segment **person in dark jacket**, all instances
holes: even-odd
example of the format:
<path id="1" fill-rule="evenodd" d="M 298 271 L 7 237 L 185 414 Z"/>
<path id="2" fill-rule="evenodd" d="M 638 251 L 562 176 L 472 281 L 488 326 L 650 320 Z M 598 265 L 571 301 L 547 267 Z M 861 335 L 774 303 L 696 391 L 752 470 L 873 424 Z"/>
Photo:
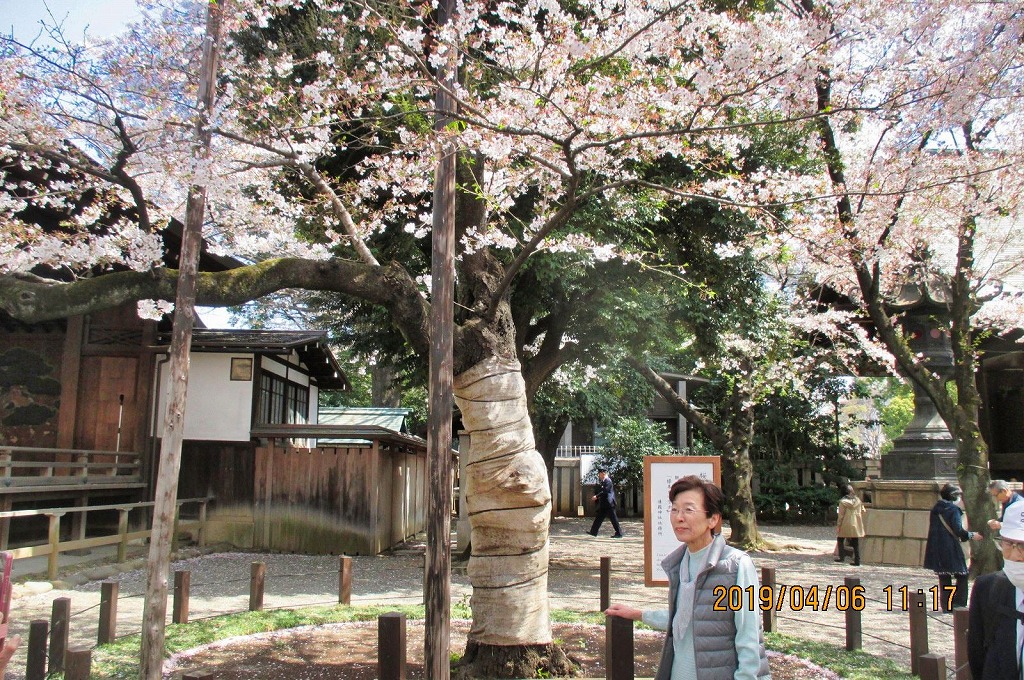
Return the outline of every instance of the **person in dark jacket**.
<path id="1" fill-rule="evenodd" d="M 616 499 L 613 483 L 606 470 L 602 469 L 598 471 L 598 485 L 593 499 L 597 504 L 595 519 L 588 533 L 593 536 L 597 536 L 601 525 L 606 517 L 610 520 L 614 530 L 613 538 L 621 538 L 622 534 L 616 512 Z"/>
<path id="2" fill-rule="evenodd" d="M 948 482 L 940 489 L 940 498 L 931 510 L 928 535 L 925 552 L 924 567 L 935 571 L 938 576 L 942 611 L 949 612 L 952 608 L 967 606 L 968 601 L 967 578 L 968 570 L 961 542 L 969 540 L 981 540 L 982 536 L 978 533 L 965 530 L 962 523 L 963 511 L 956 502 L 961 496 L 961 488 Z"/>
<path id="3" fill-rule="evenodd" d="M 999 541 L 1004 561 L 1003 571 L 982 575 L 976 580 L 971 596 L 968 630 L 968 660 L 973 678 L 980 680 L 1022 680 L 1024 669 L 1024 559 L 1024 503 L 1009 504 L 1003 518 Z"/>

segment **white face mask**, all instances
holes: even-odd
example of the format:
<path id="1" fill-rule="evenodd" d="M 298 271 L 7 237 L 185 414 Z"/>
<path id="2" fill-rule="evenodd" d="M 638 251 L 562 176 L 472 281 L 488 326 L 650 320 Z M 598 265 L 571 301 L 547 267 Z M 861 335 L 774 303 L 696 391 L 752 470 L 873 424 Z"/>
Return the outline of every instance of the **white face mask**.
<path id="1" fill-rule="evenodd" d="M 1024 590 L 1024 562 L 1018 562 L 1005 560 L 1003 570 L 1010 581 L 1017 589 Z"/>

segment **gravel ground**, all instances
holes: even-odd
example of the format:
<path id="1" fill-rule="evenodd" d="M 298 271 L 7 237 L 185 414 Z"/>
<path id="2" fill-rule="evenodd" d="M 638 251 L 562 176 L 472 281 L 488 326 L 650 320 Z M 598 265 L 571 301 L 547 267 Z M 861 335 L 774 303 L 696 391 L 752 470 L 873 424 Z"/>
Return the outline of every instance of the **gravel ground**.
<path id="1" fill-rule="evenodd" d="M 864 650 L 893 659 L 909 668 L 908 616 L 898 605 L 888 612 L 883 587 L 928 588 L 935 584 L 933 573 L 917 568 L 839 564 L 832 561 L 833 527 L 767 526 L 761 530 L 780 549 L 751 554 L 757 567 L 775 567 L 778 584 L 805 594 L 815 585 L 821 594 L 830 586 L 842 585 L 845 576 L 858 576 L 865 589 L 866 605 L 863 615 Z M 250 564 L 257 560 L 267 564 L 264 608 L 328 605 L 337 603 L 338 557 L 279 554 L 215 553 L 174 562 L 172 570 L 191 570 L 191 620 L 248 609 Z M 600 557 L 612 558 L 611 594 L 613 601 L 627 601 L 641 607 L 664 607 L 665 589 L 644 587 L 642 520 L 623 520 L 624 539 L 587 536 L 588 519 L 558 518 L 552 521 L 549 587 L 552 608 L 595 612 L 599 607 Z M 352 600 L 354 604 L 414 604 L 422 601 L 423 542 L 413 542 L 387 556 L 353 556 Z M 54 598 L 71 597 L 71 645 L 95 645 L 100 594 L 100 579 L 74 585 L 57 583 L 51 591 L 47 583 L 19 585 L 12 611 L 12 631 L 26 637 L 29 621 L 49 618 Z M 800 637 L 842 644 L 845 633 L 844 615 L 834 604 L 793 611 L 789 598 L 778 615 L 778 631 Z M 136 568 L 119 573 L 115 567 L 95 567 L 82 572 L 96 579 L 110 578 L 119 581 L 118 634 L 126 634 L 140 629 L 146 572 L 136 560 Z M 929 636 L 932 652 L 947 655 L 947 667 L 953 668 L 951 616 L 940 614 L 929 615 Z M 452 602 L 468 601 L 471 591 L 462 563 L 453 564 L 451 592 Z M 23 678 L 25 658 L 23 645 L 8 674 L 8 678 Z"/>

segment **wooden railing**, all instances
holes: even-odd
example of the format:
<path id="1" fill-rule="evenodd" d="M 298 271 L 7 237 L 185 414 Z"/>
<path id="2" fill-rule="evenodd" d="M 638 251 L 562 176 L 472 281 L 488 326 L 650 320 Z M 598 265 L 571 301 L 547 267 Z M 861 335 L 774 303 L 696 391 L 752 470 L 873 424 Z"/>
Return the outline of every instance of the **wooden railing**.
<path id="1" fill-rule="evenodd" d="M 57 578 L 59 553 L 117 544 L 117 561 L 124 562 L 127 555 L 127 546 L 130 541 L 151 538 L 151 529 L 129 532 L 129 514 L 130 510 L 153 507 L 155 502 L 138 502 L 138 503 L 7 511 L 0 513 L 0 522 L 11 521 L 17 518 L 47 516 L 49 521 L 47 543 L 8 550 L 14 559 L 20 559 L 48 555 L 47 573 L 50 580 Z M 115 510 L 119 512 L 118 530 L 115 534 L 90 537 L 60 542 L 61 518 L 67 514 Z M 207 508 L 210 498 L 177 499 L 178 513 L 184 504 L 198 504 L 198 518 L 193 520 L 176 520 L 175 539 L 181 527 L 197 528 L 196 542 L 202 546 L 205 542 Z M 83 513 L 83 534 L 85 529 Z"/>
<path id="2" fill-rule="evenodd" d="M 118 452 L 106 451 L 28 447 L 0 446 L 0 493 L 23 493 L 43 490 L 54 491 L 76 490 L 85 487 L 99 488 L 104 487 L 132 488 L 144 486 L 141 470 L 141 458 L 138 453 L 126 451 Z"/>

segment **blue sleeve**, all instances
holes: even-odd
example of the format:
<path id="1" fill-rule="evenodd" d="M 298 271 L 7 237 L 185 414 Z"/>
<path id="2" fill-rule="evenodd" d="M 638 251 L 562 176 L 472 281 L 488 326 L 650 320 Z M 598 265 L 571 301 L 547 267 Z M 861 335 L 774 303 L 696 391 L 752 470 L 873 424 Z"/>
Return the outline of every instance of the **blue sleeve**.
<path id="1" fill-rule="evenodd" d="M 761 613 L 758 600 L 755 596 L 753 607 L 742 607 L 734 613 L 734 622 L 736 629 L 735 645 L 737 656 L 737 669 L 734 675 L 735 680 L 756 680 L 760 664 L 760 639 Z M 753 586 L 753 593 L 758 593 L 759 583 L 755 567 L 749 556 L 744 555 L 739 564 L 736 585 L 743 589 Z"/>
<path id="2" fill-rule="evenodd" d="M 642 622 L 656 629 L 664 631 L 668 629 L 668 625 L 669 609 L 661 609 L 657 610 L 643 610 Z"/>

